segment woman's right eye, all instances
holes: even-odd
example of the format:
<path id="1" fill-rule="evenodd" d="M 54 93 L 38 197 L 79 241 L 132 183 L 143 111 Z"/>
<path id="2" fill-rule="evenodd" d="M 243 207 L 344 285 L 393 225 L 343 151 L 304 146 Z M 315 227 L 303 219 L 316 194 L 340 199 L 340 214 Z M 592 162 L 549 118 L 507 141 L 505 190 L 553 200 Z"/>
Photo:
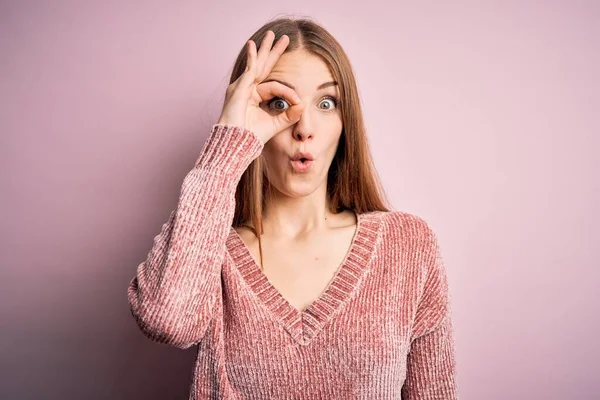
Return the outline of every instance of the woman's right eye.
<path id="1" fill-rule="evenodd" d="M 284 99 L 282 98 L 276 97 L 271 100 L 270 100 L 268 104 L 269 108 L 270 108 L 276 111 L 284 111 L 289 107 L 289 103 Z"/>

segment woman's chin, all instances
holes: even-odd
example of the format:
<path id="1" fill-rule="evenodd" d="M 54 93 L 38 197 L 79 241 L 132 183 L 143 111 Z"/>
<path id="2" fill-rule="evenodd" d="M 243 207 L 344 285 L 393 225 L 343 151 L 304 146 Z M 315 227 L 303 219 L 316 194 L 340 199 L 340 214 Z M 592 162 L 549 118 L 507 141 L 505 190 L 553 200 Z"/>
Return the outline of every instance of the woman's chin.
<path id="1" fill-rule="evenodd" d="M 317 182 L 310 180 L 300 180 L 292 178 L 286 182 L 283 186 L 281 191 L 287 195 L 294 198 L 299 197 L 303 197 L 312 194 L 319 186 Z"/>

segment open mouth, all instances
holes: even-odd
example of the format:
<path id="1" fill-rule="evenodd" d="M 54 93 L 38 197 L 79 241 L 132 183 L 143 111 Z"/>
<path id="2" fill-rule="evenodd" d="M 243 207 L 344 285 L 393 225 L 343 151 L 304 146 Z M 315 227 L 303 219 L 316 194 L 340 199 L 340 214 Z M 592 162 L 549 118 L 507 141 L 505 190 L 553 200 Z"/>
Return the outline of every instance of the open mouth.
<path id="1" fill-rule="evenodd" d="M 296 160 L 291 160 L 291 164 L 295 171 L 300 172 L 307 172 L 310 168 L 313 162 L 314 161 L 307 158 L 300 158 Z"/>

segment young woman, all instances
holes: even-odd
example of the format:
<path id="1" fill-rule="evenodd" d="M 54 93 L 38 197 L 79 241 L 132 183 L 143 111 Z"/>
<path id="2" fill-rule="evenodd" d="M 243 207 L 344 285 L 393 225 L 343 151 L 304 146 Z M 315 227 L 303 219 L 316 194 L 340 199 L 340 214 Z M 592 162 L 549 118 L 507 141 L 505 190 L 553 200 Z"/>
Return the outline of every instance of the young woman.
<path id="1" fill-rule="evenodd" d="M 184 178 L 179 201 L 127 289 L 131 311 L 143 333 L 154 341 L 184 348 L 199 346 L 190 393 L 192 399 L 457 399 L 456 372 L 448 283 L 436 236 L 426 222 L 416 215 L 386 209 L 369 153 L 355 79 L 348 58 L 339 43 L 324 28 L 309 20 L 278 19 L 265 25 L 254 34 L 237 58 L 222 110 L 192 170 Z"/>

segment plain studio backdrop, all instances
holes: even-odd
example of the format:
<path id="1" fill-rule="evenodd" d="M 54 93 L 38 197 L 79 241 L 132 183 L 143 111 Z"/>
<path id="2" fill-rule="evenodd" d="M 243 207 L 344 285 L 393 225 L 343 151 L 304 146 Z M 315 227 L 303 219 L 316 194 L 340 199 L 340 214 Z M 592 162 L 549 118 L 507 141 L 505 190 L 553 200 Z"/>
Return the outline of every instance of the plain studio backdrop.
<path id="1" fill-rule="evenodd" d="M 138 329 L 127 305 L 126 288 L 177 201 L 182 181 L 196 159 L 212 125 L 217 120 L 235 56 L 255 29 L 278 15 L 310 16 L 330 30 L 346 49 L 356 72 L 375 164 L 394 208 L 422 216 L 438 234 L 451 285 L 460 399 L 600 399 L 600 316 L 599 213 L 600 3 L 596 1 L 367 1 L 237 2 L 219 1 L 11 1 L 0 2 L 0 182 L 1 186 L 0 289 L 0 399 L 187 399 L 196 347 L 184 351 L 151 342 Z"/>

